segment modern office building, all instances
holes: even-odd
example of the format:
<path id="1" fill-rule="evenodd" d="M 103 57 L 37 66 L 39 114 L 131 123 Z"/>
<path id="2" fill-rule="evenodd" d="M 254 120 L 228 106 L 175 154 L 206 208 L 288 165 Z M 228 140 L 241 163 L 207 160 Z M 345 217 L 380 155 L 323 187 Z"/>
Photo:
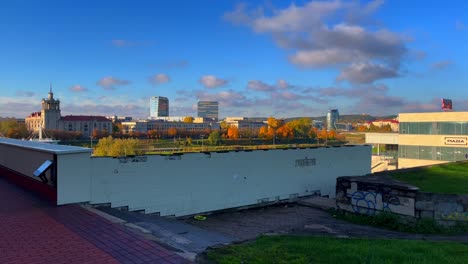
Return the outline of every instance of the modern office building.
<path id="1" fill-rule="evenodd" d="M 337 128 L 336 123 L 337 123 L 339 118 L 339 114 L 338 109 L 332 109 L 328 111 L 327 116 L 327 130 L 336 130 Z"/>
<path id="2" fill-rule="evenodd" d="M 444 163 L 454 161 L 468 160 L 468 112 L 435 112 L 431 113 L 399 113 L 398 157 L 398 168 L 404 168 Z"/>
<path id="3" fill-rule="evenodd" d="M 150 118 L 159 117 L 168 117 L 169 115 L 169 101 L 167 97 L 155 96 L 154 96 L 150 98 Z"/>
<path id="4" fill-rule="evenodd" d="M 209 118 L 213 119 L 214 120 L 218 120 L 219 110 L 219 105 L 217 101 L 199 101 L 198 104 L 198 117 Z"/>

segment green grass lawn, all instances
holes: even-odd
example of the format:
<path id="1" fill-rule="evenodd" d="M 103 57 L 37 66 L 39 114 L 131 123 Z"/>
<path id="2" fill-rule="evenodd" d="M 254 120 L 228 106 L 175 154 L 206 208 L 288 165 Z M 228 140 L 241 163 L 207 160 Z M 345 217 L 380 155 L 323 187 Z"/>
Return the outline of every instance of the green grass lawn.
<path id="1" fill-rule="evenodd" d="M 415 171 L 391 173 L 391 177 L 397 180 L 409 183 L 418 187 L 424 192 L 460 194 L 468 194 L 468 162 L 463 163 L 453 163 L 424 168 Z"/>
<path id="2" fill-rule="evenodd" d="M 399 240 L 346 239 L 324 237 L 264 236 L 252 242 L 224 247 L 219 249 L 208 251 L 207 257 L 215 263 L 243 263 L 247 264 L 262 263 L 283 263 L 287 264 L 300 263 L 400 263 L 467 263 L 468 255 L 468 246 L 460 243 Z"/>

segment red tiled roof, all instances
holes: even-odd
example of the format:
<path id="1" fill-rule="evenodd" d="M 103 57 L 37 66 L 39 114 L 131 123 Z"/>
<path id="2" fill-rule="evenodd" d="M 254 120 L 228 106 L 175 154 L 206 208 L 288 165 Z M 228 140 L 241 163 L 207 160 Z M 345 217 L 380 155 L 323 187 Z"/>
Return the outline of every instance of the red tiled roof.
<path id="1" fill-rule="evenodd" d="M 81 116 L 83 115 L 75 116 L 71 115 L 69 116 L 65 116 L 61 118 L 64 121 L 102 121 L 110 121 L 108 122 L 112 121 L 103 116 Z"/>

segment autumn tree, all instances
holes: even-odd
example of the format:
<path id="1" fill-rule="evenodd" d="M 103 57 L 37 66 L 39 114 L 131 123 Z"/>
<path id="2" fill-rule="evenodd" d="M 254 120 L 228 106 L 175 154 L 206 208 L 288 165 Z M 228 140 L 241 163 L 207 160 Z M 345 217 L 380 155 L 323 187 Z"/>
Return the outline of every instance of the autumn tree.
<path id="1" fill-rule="evenodd" d="M 260 128 L 258 132 L 258 137 L 261 138 L 266 138 L 267 136 L 268 128 L 265 126 L 264 126 Z"/>
<path id="2" fill-rule="evenodd" d="M 183 122 L 186 123 L 193 123 L 194 119 L 192 116 L 186 116 L 185 118 L 184 116 Z"/>
<path id="3" fill-rule="evenodd" d="M 168 129 L 168 136 L 170 137 L 174 137 L 176 136 L 178 131 L 177 130 L 175 127 L 172 127 Z"/>
<path id="4" fill-rule="evenodd" d="M 229 139 L 233 139 L 235 140 L 239 138 L 239 131 L 237 127 L 233 126 L 232 126 L 228 128 L 228 132 L 227 135 Z"/>
<path id="5" fill-rule="evenodd" d="M 91 137 L 96 139 L 101 138 L 101 133 L 98 129 L 94 129 L 92 132 Z"/>
<path id="6" fill-rule="evenodd" d="M 209 136 L 207 140 L 210 145 L 218 145 L 221 141 L 221 136 L 220 132 L 215 130 L 216 131 L 212 131 Z"/>
<path id="7" fill-rule="evenodd" d="M 308 135 L 309 137 L 309 138 L 313 139 L 317 138 L 317 136 L 319 132 L 317 127 L 312 127 L 309 131 Z"/>
<path id="8" fill-rule="evenodd" d="M 301 118 L 288 122 L 286 125 L 292 129 L 296 138 L 306 138 L 312 126 L 312 120 L 309 118 Z"/>
<path id="9" fill-rule="evenodd" d="M 337 135 L 337 134 L 335 130 L 331 130 L 329 131 L 328 132 L 328 139 L 336 139 Z"/>
<path id="10" fill-rule="evenodd" d="M 317 138 L 320 139 L 324 140 L 328 139 L 328 134 L 326 129 L 322 129 L 322 131 L 321 129 L 317 135 Z"/>
<path id="11" fill-rule="evenodd" d="M 276 132 L 277 129 L 283 125 L 283 120 L 277 119 L 273 117 L 269 117 L 267 120 L 268 127 L 273 129 Z"/>
<path id="12" fill-rule="evenodd" d="M 140 140 L 136 139 L 115 139 L 111 136 L 100 139 L 94 150 L 94 156 L 110 156 L 115 157 L 137 155 L 142 155 L 143 153 L 141 144 Z"/>
<path id="13" fill-rule="evenodd" d="M 367 127 L 363 125 L 359 125 L 357 128 L 357 131 L 360 132 L 364 132 L 368 131 L 368 128 Z"/>
<path id="14" fill-rule="evenodd" d="M 276 134 L 279 138 L 286 139 L 290 139 L 294 138 L 294 133 L 293 129 L 289 126 L 288 125 L 284 125 L 277 129 Z"/>
<path id="15" fill-rule="evenodd" d="M 1 121 L 0 124 L 0 134 L 2 134 L 6 137 L 11 138 L 15 138 L 19 139 L 23 138 L 27 138 L 29 133 L 24 123 L 20 123 L 18 122 L 14 119 L 10 119 L 10 120 Z"/>
<path id="16" fill-rule="evenodd" d="M 255 136 L 256 135 L 256 131 L 254 129 L 248 128 L 243 128 L 239 129 L 239 137 L 242 138 L 247 139 L 247 138 L 249 139 Z"/>
<path id="17" fill-rule="evenodd" d="M 147 131 L 147 134 L 148 138 L 152 139 L 156 139 L 158 136 L 158 131 L 154 129 Z"/>

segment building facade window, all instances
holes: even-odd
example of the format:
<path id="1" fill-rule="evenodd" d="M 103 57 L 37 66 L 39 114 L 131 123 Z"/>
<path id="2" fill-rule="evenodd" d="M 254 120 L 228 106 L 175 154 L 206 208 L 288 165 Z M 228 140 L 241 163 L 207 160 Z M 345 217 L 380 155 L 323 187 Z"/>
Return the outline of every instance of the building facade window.
<path id="1" fill-rule="evenodd" d="M 468 135 L 468 122 L 400 122 L 400 134 L 412 134 L 433 135 Z"/>
<path id="2" fill-rule="evenodd" d="M 453 161 L 457 161 L 466 160 L 468 157 L 468 148 L 454 147 L 427 146 L 419 146 L 399 145 L 399 158 L 415 159 L 430 160 Z"/>

